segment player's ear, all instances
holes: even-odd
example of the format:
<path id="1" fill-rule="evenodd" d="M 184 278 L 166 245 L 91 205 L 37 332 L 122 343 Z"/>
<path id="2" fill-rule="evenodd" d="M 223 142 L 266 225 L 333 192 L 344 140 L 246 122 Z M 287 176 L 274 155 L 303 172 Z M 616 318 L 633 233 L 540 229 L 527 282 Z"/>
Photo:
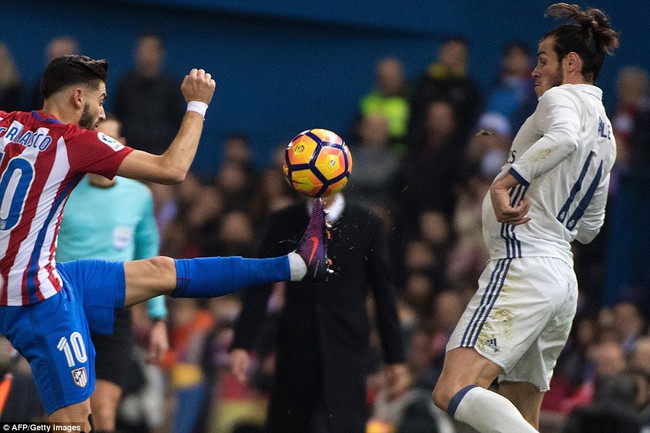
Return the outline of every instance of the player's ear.
<path id="1" fill-rule="evenodd" d="M 565 69 L 569 72 L 582 71 L 582 60 L 577 53 L 572 51 L 567 54 L 564 59 L 565 61 Z"/>
<path id="2" fill-rule="evenodd" d="M 70 96 L 71 100 L 72 103 L 75 108 L 83 108 L 84 104 L 85 93 L 83 89 L 80 87 L 74 87 Z"/>

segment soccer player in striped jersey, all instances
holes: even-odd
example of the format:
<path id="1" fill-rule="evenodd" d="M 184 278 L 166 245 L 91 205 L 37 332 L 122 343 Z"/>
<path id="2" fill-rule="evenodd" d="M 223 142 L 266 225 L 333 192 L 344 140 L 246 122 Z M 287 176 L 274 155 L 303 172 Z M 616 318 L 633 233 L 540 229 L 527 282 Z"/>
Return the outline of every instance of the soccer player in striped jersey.
<path id="1" fill-rule="evenodd" d="M 457 419 L 470 425 L 479 432 L 537 432 L 543 395 L 548 388 L 556 361 L 567 340 L 577 304 L 577 286 L 570 243 L 575 240 L 585 244 L 592 241 L 603 225 L 610 171 L 615 159 L 615 141 L 602 102 L 602 91 L 594 85 L 606 55 L 618 46 L 618 36 L 602 11 L 592 8 L 584 10 L 576 5 L 557 3 L 547 8 L 546 15 L 573 20 L 544 35 L 539 45 L 537 66 L 532 73 L 538 98 L 538 107 L 521 127 L 512 144 L 510 157 L 493 183 L 483 203 L 483 234 L 491 258 L 478 283 L 479 287 L 449 340 L 443 370 L 432 396 L 435 404 Z M 496 378 L 499 382 L 499 393 L 487 389 Z"/>
<path id="2" fill-rule="evenodd" d="M 86 432 L 94 430 L 89 401 L 95 383 L 94 360 L 95 353 L 89 332 L 112 333 L 114 311 L 160 295 L 201 298 L 218 296 L 252 285 L 288 280 L 323 279 L 327 273 L 325 217 L 321 199 L 315 200 L 310 224 L 296 251 L 284 256 L 267 259 L 247 259 L 239 257 L 219 257 L 179 260 L 163 257 L 124 262 L 85 260 L 56 264 L 55 257 L 58 231 L 64 205 L 69 194 L 87 172 L 109 177 L 119 176 L 160 183 L 177 183 L 183 181 L 197 150 L 206 111 L 215 90 L 215 83 L 210 74 L 201 69 L 192 69 L 182 82 L 181 90 L 188 105 L 177 135 L 163 155 L 155 155 L 129 148 L 101 132 L 92 131 L 105 117 L 103 106 L 106 97 L 107 61 L 75 55 L 56 58 L 46 67 L 40 87 L 45 99 L 43 110 L 28 112 L 0 112 L 0 331 L 29 362 L 49 421 L 82 423 Z"/>

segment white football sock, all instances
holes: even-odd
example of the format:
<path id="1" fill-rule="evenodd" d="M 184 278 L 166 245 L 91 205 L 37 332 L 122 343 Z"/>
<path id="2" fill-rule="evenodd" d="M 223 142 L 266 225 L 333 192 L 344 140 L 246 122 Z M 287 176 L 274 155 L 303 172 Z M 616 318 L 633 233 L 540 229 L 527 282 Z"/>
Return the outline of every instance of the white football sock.
<path id="1" fill-rule="evenodd" d="M 496 393 L 480 387 L 476 386 L 468 390 L 465 388 L 452 398 L 452 407 L 455 397 L 461 398 L 457 404 L 453 417 L 457 420 L 466 423 L 481 433 L 540 433 L 536 429 L 531 426 L 524 418 L 515 406 L 506 398 Z"/>
<path id="2" fill-rule="evenodd" d="M 307 267 L 304 261 L 298 253 L 294 252 L 290 252 L 288 255 L 291 277 L 291 281 L 299 281 L 303 279 L 307 272 Z"/>

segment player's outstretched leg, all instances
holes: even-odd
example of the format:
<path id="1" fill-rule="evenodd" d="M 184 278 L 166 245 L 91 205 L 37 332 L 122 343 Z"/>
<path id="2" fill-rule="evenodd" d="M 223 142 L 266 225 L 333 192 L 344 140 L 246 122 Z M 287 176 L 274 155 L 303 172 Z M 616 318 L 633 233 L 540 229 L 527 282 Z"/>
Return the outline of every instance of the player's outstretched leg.
<path id="1" fill-rule="evenodd" d="M 326 221 L 324 208 L 322 199 L 318 198 L 314 200 L 311 217 L 308 226 L 299 243 L 296 252 L 302 259 L 306 265 L 306 274 L 304 279 L 319 281 L 325 280 L 328 274 L 333 272 L 329 268 L 329 260 L 327 256 L 327 245 L 329 238 L 328 226 Z"/>
<path id="2" fill-rule="evenodd" d="M 328 233 L 322 199 L 315 200 L 310 221 L 296 251 L 283 256 L 262 259 L 235 257 L 211 257 L 187 259 L 172 259 L 168 257 L 155 257 L 150 259 L 124 262 L 124 275 L 126 286 L 124 306 L 130 306 L 158 295 L 169 295 L 173 297 L 196 298 L 206 298 L 220 296 L 251 286 L 284 281 L 298 281 L 302 280 L 321 281 L 331 272 L 328 267 L 327 250 Z"/>

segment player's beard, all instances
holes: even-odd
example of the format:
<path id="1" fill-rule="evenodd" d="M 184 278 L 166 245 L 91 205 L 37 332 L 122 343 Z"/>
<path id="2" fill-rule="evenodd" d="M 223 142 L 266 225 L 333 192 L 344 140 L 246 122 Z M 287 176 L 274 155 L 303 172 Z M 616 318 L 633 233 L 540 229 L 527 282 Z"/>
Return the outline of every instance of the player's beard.
<path id="1" fill-rule="evenodd" d="M 90 111 L 89 104 L 85 104 L 81 117 L 78 123 L 78 125 L 82 128 L 91 130 L 95 129 L 96 124 L 98 120 L 92 115 Z"/>
<path id="2" fill-rule="evenodd" d="M 563 70 L 561 62 L 560 64 L 559 62 L 556 74 L 552 79 L 551 86 L 555 87 L 559 86 L 563 84 Z"/>

